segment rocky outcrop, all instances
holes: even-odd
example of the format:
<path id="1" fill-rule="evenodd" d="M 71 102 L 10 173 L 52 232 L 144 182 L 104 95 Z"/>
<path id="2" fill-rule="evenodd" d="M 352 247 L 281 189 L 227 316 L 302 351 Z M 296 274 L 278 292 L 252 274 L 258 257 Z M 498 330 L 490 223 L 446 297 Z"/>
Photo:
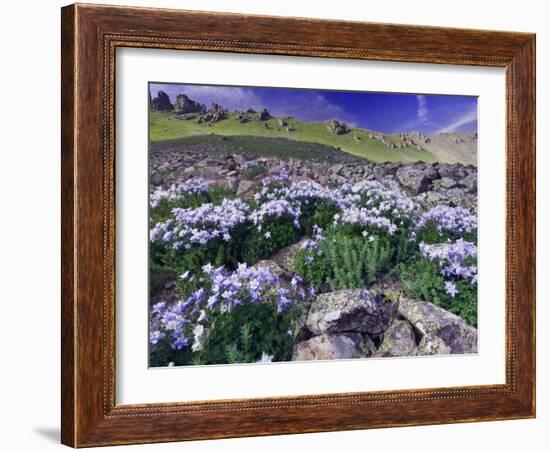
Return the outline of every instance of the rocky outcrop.
<path id="1" fill-rule="evenodd" d="M 352 332 L 368 333 L 372 335 L 377 335 L 383 332 L 387 326 L 388 320 L 383 317 L 381 311 L 381 300 L 370 291 L 363 289 L 350 289 L 320 294 L 312 305 L 306 319 L 306 325 L 313 334 Z"/>
<path id="2" fill-rule="evenodd" d="M 307 240 L 303 240 L 283 248 L 273 255 L 271 259 L 284 269 L 289 272 L 294 272 L 294 258 L 298 253 L 304 246 Z"/>
<path id="3" fill-rule="evenodd" d="M 198 122 L 199 124 L 204 123 L 214 123 L 220 121 L 226 117 L 226 113 L 222 106 L 216 103 L 213 103 L 208 111 L 206 111 L 203 115 L 199 117 Z"/>
<path id="4" fill-rule="evenodd" d="M 419 343 L 417 349 L 417 356 L 436 355 L 447 355 L 452 353 L 451 349 L 442 339 L 437 336 L 433 334 L 427 334 L 422 337 Z"/>
<path id="5" fill-rule="evenodd" d="M 433 180 L 439 177 L 438 171 L 434 166 L 430 166 L 423 164 L 419 165 L 415 164 L 406 164 L 397 169 L 396 176 L 400 183 L 414 195 L 416 195 L 428 191 L 432 185 Z"/>
<path id="6" fill-rule="evenodd" d="M 206 109 L 204 105 L 194 101 L 184 94 L 180 94 L 176 97 L 173 108 L 176 114 L 201 113 Z"/>
<path id="7" fill-rule="evenodd" d="M 256 113 L 258 121 L 266 121 L 270 119 L 271 117 L 271 116 L 269 112 L 266 108 L 264 108 Z"/>
<path id="8" fill-rule="evenodd" d="M 359 358 L 361 355 L 361 350 L 356 341 L 351 337 L 345 334 L 323 334 L 299 343 L 294 347 L 292 358 L 293 361 L 319 360 L 342 359 L 348 359 Z"/>
<path id="9" fill-rule="evenodd" d="M 428 350 L 441 349 L 441 344 L 436 344 L 430 345 L 426 343 L 436 337 L 447 346 L 451 353 L 458 354 L 477 353 L 477 330 L 459 317 L 431 303 L 423 301 L 402 298 L 399 303 L 398 314 L 412 325 L 421 337 L 429 336 L 422 348 Z"/>
<path id="10" fill-rule="evenodd" d="M 349 132 L 350 130 L 347 125 L 343 122 L 342 122 L 335 119 L 328 121 L 326 127 L 329 132 L 336 135 L 341 135 Z"/>
<path id="11" fill-rule="evenodd" d="M 394 319 L 391 324 L 385 332 L 383 340 L 379 348 L 374 354 L 375 357 L 388 357 L 411 356 L 416 354 L 417 347 L 415 335 L 411 324 L 406 321 Z"/>
<path id="12" fill-rule="evenodd" d="M 152 99 L 151 104 L 152 109 L 156 111 L 172 111 L 174 107 L 173 106 L 168 95 L 164 91 L 160 90 L 155 98 Z"/>

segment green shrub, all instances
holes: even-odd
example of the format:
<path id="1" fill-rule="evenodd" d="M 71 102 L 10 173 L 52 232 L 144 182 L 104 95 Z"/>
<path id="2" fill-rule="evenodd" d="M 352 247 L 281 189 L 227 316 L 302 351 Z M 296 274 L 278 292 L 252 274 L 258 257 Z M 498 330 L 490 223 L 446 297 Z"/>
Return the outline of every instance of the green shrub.
<path id="1" fill-rule="evenodd" d="M 460 279 L 452 279 L 459 292 L 453 297 L 446 293 L 445 288 L 445 279 L 440 273 L 440 269 L 437 263 L 420 258 L 415 263 L 399 266 L 401 280 L 404 287 L 410 295 L 422 300 L 431 302 L 436 305 L 457 315 L 473 326 L 477 328 L 477 285 L 473 285 L 468 281 Z"/>
<path id="2" fill-rule="evenodd" d="M 254 164 L 256 165 L 249 166 L 243 173 L 244 178 L 248 180 L 252 180 L 258 177 L 258 176 L 265 175 L 268 171 L 268 170 L 265 165 L 258 164 Z"/>
<path id="3" fill-rule="evenodd" d="M 261 303 L 246 303 L 236 307 L 229 312 L 222 313 L 218 311 L 209 313 L 208 322 L 208 333 L 202 350 L 195 353 L 195 359 L 202 364 L 217 364 L 255 362 L 261 359 L 263 353 L 273 356 L 273 361 L 287 360 L 292 350 L 292 339 L 287 333 L 291 327 L 291 312 L 278 313 L 276 301 Z"/>
<path id="4" fill-rule="evenodd" d="M 301 230 L 294 225 L 292 218 L 285 217 L 283 218 L 266 218 L 262 224 L 260 231 L 257 226 L 252 226 L 246 238 L 243 243 L 243 256 L 244 260 L 247 264 L 252 265 L 261 260 L 269 257 L 281 249 L 298 241 L 301 236 Z"/>
<path id="5" fill-rule="evenodd" d="M 301 210 L 300 223 L 306 233 L 311 235 L 314 224 L 323 229 L 325 229 L 332 225 L 334 216 L 339 210 L 334 204 L 324 200 L 314 199 L 310 199 L 307 204 L 303 202 L 301 204 Z"/>
<path id="6" fill-rule="evenodd" d="M 311 285 L 317 290 L 325 283 L 336 289 L 361 288 L 373 283 L 380 272 L 388 269 L 393 252 L 391 242 L 388 238 L 382 235 L 372 235 L 367 237 L 349 234 L 347 230 L 343 228 L 329 233 L 319 244 L 317 249 L 306 249 L 299 252 L 295 259 L 295 266 L 297 273 L 301 275 L 307 283 Z"/>

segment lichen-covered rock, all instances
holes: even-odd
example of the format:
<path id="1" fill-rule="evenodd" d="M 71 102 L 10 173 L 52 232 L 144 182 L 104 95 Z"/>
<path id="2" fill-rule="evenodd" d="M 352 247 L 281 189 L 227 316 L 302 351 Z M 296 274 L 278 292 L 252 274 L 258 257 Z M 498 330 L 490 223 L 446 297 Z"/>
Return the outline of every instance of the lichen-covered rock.
<path id="1" fill-rule="evenodd" d="M 173 106 L 168 95 L 164 91 L 160 90 L 162 91 L 158 91 L 157 97 L 153 98 L 151 102 L 152 109 L 156 111 L 173 111 Z"/>
<path id="2" fill-rule="evenodd" d="M 292 361 L 320 360 L 341 359 L 351 359 L 361 357 L 361 351 L 354 339 L 344 334 L 324 334 L 299 343 L 294 347 Z"/>
<path id="3" fill-rule="evenodd" d="M 427 334 L 422 337 L 419 343 L 417 349 L 417 355 L 421 356 L 432 355 L 446 355 L 451 354 L 451 349 L 442 339 L 435 335 L 431 334 Z"/>
<path id="4" fill-rule="evenodd" d="M 278 264 L 280 267 L 289 272 L 294 272 L 294 259 L 300 250 L 303 249 L 304 245 L 307 240 L 300 240 L 302 241 L 293 244 L 281 249 L 275 254 L 271 258 L 274 262 Z"/>
<path id="5" fill-rule="evenodd" d="M 175 101 L 173 106 L 175 113 L 180 114 L 196 113 L 200 113 L 204 111 L 205 107 L 201 104 L 192 100 L 184 94 L 178 94 Z"/>
<path id="6" fill-rule="evenodd" d="M 359 332 L 377 335 L 384 331 L 387 325 L 387 321 L 382 314 L 381 309 L 382 302 L 375 294 L 364 289 L 348 289 L 320 294 L 312 304 L 306 320 L 307 327 L 315 334 L 343 332 Z"/>
<path id="7" fill-rule="evenodd" d="M 415 335 L 412 326 L 407 321 L 399 320 L 394 320 L 387 329 L 384 334 L 384 338 L 380 346 L 374 355 L 376 357 L 386 357 L 409 356 L 415 355 L 417 349 Z"/>
<path id="8" fill-rule="evenodd" d="M 250 196 L 254 191 L 257 188 L 258 184 L 257 182 L 250 180 L 249 180 L 244 179 L 239 182 L 239 185 L 237 191 L 237 196 Z"/>
<path id="9" fill-rule="evenodd" d="M 438 336 L 450 349 L 450 353 L 457 354 L 477 353 L 477 329 L 468 324 L 461 318 L 431 303 L 423 301 L 402 298 L 399 303 L 398 312 L 400 316 L 409 321 L 422 336 L 429 335 Z"/>
<path id="10" fill-rule="evenodd" d="M 431 188 L 431 181 L 439 177 L 438 171 L 435 167 L 426 165 L 403 165 L 396 171 L 396 176 L 402 186 L 406 187 L 414 196 L 427 191 Z"/>
<path id="11" fill-rule="evenodd" d="M 260 260 L 252 267 L 256 269 L 261 268 L 265 268 L 269 270 L 269 271 L 279 277 L 281 277 L 285 272 L 277 263 L 272 260 L 268 259 L 264 260 Z"/>

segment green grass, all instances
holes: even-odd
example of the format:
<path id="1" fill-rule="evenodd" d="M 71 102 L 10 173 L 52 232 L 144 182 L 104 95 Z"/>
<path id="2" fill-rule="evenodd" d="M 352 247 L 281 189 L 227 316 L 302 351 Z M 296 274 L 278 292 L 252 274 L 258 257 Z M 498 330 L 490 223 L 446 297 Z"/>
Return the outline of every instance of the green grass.
<path id="1" fill-rule="evenodd" d="M 212 136 L 238 137 L 244 147 L 248 144 L 244 137 L 253 137 L 258 139 L 255 144 L 270 147 L 272 151 L 278 151 L 280 146 L 289 147 L 289 156 L 296 157 L 296 150 L 292 151 L 291 147 L 299 143 L 315 143 L 331 148 L 338 148 L 347 153 L 357 157 L 364 158 L 377 162 L 394 161 L 399 162 L 418 161 L 435 162 L 436 158 L 429 152 L 412 148 L 401 149 L 397 148 L 392 149 L 377 141 L 368 137 L 370 130 L 353 128 L 349 133 L 337 136 L 327 131 L 325 123 L 319 122 L 304 122 L 293 119 L 289 119 L 290 126 L 296 130 L 289 132 L 284 128 L 279 128 L 276 117 L 264 122 L 253 120 L 242 124 L 236 120 L 234 113 L 229 113 L 227 118 L 211 125 L 207 124 L 197 124 L 197 120 L 188 120 L 178 119 L 173 113 L 157 112 L 150 111 L 150 140 L 152 144 L 169 143 L 173 146 L 177 143 L 199 145 L 202 140 L 213 145 Z M 390 140 L 397 143 L 399 139 L 391 136 Z M 275 139 L 270 146 L 268 139 Z M 264 123 L 268 123 L 268 128 L 264 127 Z M 235 152 L 234 146 L 228 146 Z M 262 154 L 269 153 L 267 149 Z M 358 136 L 359 140 L 353 139 Z"/>

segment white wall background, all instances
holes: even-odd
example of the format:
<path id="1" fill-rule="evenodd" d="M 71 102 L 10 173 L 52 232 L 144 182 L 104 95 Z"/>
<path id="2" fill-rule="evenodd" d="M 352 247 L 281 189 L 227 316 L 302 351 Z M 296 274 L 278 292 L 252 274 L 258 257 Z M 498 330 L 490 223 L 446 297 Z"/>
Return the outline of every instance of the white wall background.
<path id="1" fill-rule="evenodd" d="M 61 1 L 28 0 L 23 2 L 6 2 L 2 5 L 0 93 L 0 130 L 2 139 L 0 149 L 2 201 L 0 228 L 1 302 L 3 306 L 0 349 L 0 417 L 2 449 L 12 451 L 36 451 L 59 450 L 59 370 L 61 357 L 59 352 L 60 240 L 59 77 L 59 33 Z M 549 336 L 543 328 L 549 320 L 550 309 L 544 303 L 544 293 L 550 289 L 549 279 L 543 277 L 550 267 L 543 257 L 550 244 L 546 231 L 550 228 L 550 217 L 547 206 L 550 195 L 550 178 L 543 176 L 550 163 L 546 150 L 550 145 L 550 139 L 542 125 L 550 122 L 550 31 L 547 26 L 548 13 L 543 2 L 534 0 L 462 1 L 458 2 L 390 0 L 383 2 L 332 1 L 326 0 L 264 2 L 256 0 L 113 0 L 119 4 L 219 11 L 463 27 L 537 32 L 538 126 L 538 323 L 538 416 L 536 420 L 514 421 L 270 437 L 124 447 L 115 450 L 196 451 L 224 451 L 335 450 L 394 450 L 399 449 L 450 452 L 490 448 L 502 452 L 521 450 L 540 451 L 547 449 L 542 437 L 550 429 L 548 357 Z"/>

